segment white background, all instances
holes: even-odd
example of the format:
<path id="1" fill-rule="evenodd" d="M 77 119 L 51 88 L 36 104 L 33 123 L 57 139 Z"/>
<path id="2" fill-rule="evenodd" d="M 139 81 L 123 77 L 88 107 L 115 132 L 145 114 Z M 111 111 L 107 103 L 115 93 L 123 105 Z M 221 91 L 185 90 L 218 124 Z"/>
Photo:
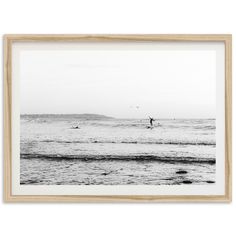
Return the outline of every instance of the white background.
<path id="1" fill-rule="evenodd" d="M 35 1 L 29 0 L 0 0 L 0 35 L 8 33 L 231 33 L 236 34 L 235 23 L 236 19 L 234 1 L 201 0 L 196 1 L 182 0 L 167 0 L 163 1 L 157 0 L 151 1 L 147 0 L 139 1 L 119 0 L 115 1 L 109 0 L 96 0 L 76 1 L 64 0 L 60 1 L 46 0 Z M 231 235 L 235 235 L 236 229 L 235 225 L 236 207 L 235 199 L 233 197 L 233 203 L 229 204 L 172 204 L 40 204 L 6 204 L 0 201 L 0 235 L 20 235 L 58 235 L 161 235 Z M 2 176 L 3 163 L 1 161 L 0 175 Z M 0 190 L 4 189 L 0 180 Z M 235 107 L 236 102 L 232 101 Z M 236 194 L 233 187 L 233 194 Z M 0 118 L 2 123 L 2 115 Z M 2 67 L 2 60 L 0 66 Z"/>

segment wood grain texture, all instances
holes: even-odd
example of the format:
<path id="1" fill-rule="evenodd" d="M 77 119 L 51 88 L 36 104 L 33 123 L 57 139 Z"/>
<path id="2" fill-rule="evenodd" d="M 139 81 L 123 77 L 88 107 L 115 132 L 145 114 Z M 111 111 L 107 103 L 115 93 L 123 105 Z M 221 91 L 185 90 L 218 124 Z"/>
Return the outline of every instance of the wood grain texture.
<path id="1" fill-rule="evenodd" d="M 232 201 L 232 38 L 230 35 L 225 41 L 225 174 L 226 172 L 225 179 L 225 190 L 226 198 L 230 201 Z"/>
<path id="2" fill-rule="evenodd" d="M 24 34 L 18 35 L 12 34 L 4 36 L 4 198 L 5 202 L 231 202 L 232 200 L 232 36 L 228 34 L 202 35 L 203 34 L 193 35 L 190 34 L 186 35 L 182 34 L 176 35 L 22 35 Z M 11 63 L 12 57 L 12 42 L 42 42 L 44 41 L 49 42 L 79 42 L 83 41 L 88 42 L 118 42 L 123 41 L 127 42 L 148 41 L 165 41 L 188 42 L 218 42 L 220 41 L 225 43 L 225 195 L 157 195 L 153 196 L 143 195 L 118 195 L 100 196 L 64 195 L 12 195 L 12 131 L 12 112 L 12 67 Z"/>
<path id="3" fill-rule="evenodd" d="M 88 35 L 80 34 L 82 35 L 66 34 L 55 35 L 45 34 L 47 35 L 39 34 L 32 35 L 28 34 L 23 34 L 19 35 L 9 34 L 4 36 L 11 41 L 22 41 L 27 42 L 34 41 L 48 41 L 46 42 L 53 41 L 53 42 L 60 41 L 64 41 L 68 42 L 72 41 L 76 42 L 81 41 L 96 41 L 106 42 L 111 41 L 109 42 L 120 41 L 132 41 L 130 42 L 139 41 L 195 41 L 193 42 L 200 41 L 225 41 L 230 39 L 231 35 L 225 34 L 209 34 L 211 35 L 203 34 L 187 34 L 189 35 L 182 34 L 178 34 L 172 35 L 168 34 L 158 35 L 149 34 L 143 35 L 138 35 L 134 34 L 128 35 L 112 35 L 108 34 L 104 35 L 94 35 L 92 34 Z"/>
<path id="4" fill-rule="evenodd" d="M 12 178 L 11 169 L 12 151 L 11 153 L 12 147 L 12 135 L 11 118 L 12 100 L 11 67 L 11 44 L 10 40 L 6 37 L 4 39 L 4 199 L 5 201 L 9 201 L 11 195 L 12 183 Z"/>

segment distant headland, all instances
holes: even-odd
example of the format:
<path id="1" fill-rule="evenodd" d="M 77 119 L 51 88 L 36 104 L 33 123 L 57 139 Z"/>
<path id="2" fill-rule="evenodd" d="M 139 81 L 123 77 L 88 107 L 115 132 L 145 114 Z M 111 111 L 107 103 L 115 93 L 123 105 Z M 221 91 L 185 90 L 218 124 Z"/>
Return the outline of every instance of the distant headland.
<path id="1" fill-rule="evenodd" d="M 81 114 L 21 114 L 21 117 L 24 118 L 30 117 L 31 118 L 68 118 L 85 119 L 99 120 L 110 119 L 114 119 L 113 117 L 97 114 L 88 113 L 85 113 Z"/>

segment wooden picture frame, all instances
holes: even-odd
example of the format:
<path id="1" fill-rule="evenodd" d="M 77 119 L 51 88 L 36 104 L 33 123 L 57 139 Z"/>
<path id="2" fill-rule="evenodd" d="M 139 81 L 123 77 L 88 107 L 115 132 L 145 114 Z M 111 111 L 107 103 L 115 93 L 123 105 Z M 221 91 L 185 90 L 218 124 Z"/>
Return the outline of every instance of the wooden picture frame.
<path id="1" fill-rule="evenodd" d="M 232 36 L 223 34 L 215 35 L 22 35 L 12 35 L 4 35 L 4 198 L 5 202 L 231 202 L 232 198 L 232 112 Z M 225 192 L 223 195 L 175 195 L 174 193 L 170 195 L 98 195 L 67 195 L 62 193 L 61 195 L 43 195 L 39 194 L 33 195 L 14 195 L 12 192 L 12 157 L 12 151 L 13 147 L 12 142 L 13 135 L 12 131 L 13 127 L 12 118 L 12 111 L 13 107 L 12 98 L 13 95 L 12 90 L 12 73 L 12 56 L 13 44 L 17 42 L 45 42 L 49 43 L 60 42 L 101 42 L 105 43 L 110 42 L 178 42 L 184 43 L 195 42 L 223 42 L 225 49 L 225 121 L 225 184 L 224 182 Z"/>

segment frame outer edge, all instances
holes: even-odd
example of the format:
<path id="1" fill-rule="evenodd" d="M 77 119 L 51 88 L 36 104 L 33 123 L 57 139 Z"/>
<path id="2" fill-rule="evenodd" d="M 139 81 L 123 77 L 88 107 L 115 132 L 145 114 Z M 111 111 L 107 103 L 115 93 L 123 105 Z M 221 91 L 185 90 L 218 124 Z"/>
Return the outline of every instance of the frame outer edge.
<path id="1" fill-rule="evenodd" d="M 225 129 L 226 127 L 225 134 L 226 135 L 225 142 L 226 140 L 225 147 L 226 147 L 225 154 L 225 169 L 226 173 L 225 175 L 226 177 L 225 182 L 226 188 L 225 190 L 226 194 L 226 198 L 228 202 L 232 202 L 232 35 L 229 35 L 225 41 L 225 50 L 226 56 L 225 61 L 226 65 L 225 76 L 225 112 L 226 110 L 225 119 Z"/>
<path id="2" fill-rule="evenodd" d="M 4 34 L 4 84 L 3 82 L 4 90 L 4 200 L 5 202 L 9 202 L 11 198 L 11 84 L 11 75 L 9 70 L 10 64 L 9 66 L 10 54 L 10 40 L 8 36 Z"/>
<path id="3" fill-rule="evenodd" d="M 232 35 L 230 34 L 170 34 L 156 35 L 152 34 L 146 35 L 113 35 L 109 34 L 105 35 L 91 34 L 61 34 L 57 35 L 47 34 L 8 34 L 3 36 L 4 40 L 4 114 L 4 202 L 213 202 L 211 203 L 218 202 L 228 203 L 232 201 Z M 183 196 L 170 195 L 164 196 L 160 195 L 156 196 L 137 196 L 139 195 L 131 196 L 103 196 L 95 195 L 97 196 L 49 195 L 51 196 L 43 195 L 44 196 L 37 195 L 33 196 L 29 195 L 26 196 L 22 195 L 12 196 L 12 119 L 12 69 L 11 65 L 12 55 L 12 42 L 16 42 L 18 41 L 30 42 L 45 41 L 50 42 L 65 41 L 69 42 L 84 41 L 95 42 L 100 41 L 102 42 L 115 41 L 182 41 L 186 42 L 197 41 L 202 42 L 213 41 L 221 41 L 225 42 L 225 126 L 225 172 L 225 195 L 197 196 Z"/>

